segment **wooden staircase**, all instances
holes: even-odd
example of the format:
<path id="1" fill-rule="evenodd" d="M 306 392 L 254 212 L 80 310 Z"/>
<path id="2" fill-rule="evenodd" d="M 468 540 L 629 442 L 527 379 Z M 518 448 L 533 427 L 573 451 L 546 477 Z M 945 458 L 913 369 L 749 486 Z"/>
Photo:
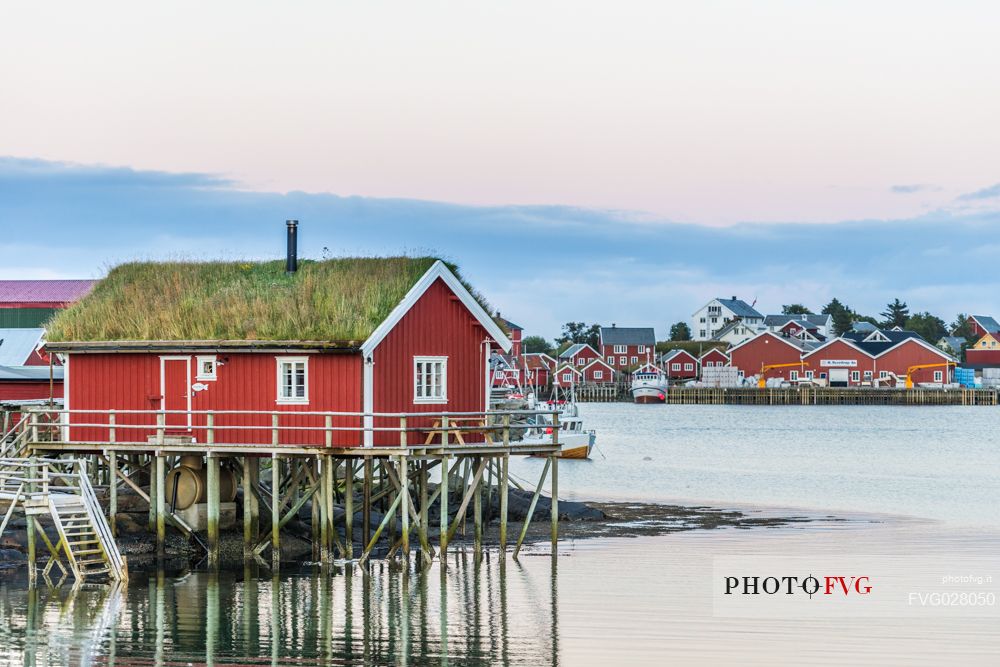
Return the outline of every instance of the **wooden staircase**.
<path id="1" fill-rule="evenodd" d="M 33 523 L 49 550 L 51 558 L 45 569 L 46 575 L 55 564 L 65 571 L 62 561 L 63 556 L 77 580 L 104 575 L 115 580 L 127 580 L 127 568 L 114 540 L 110 527 L 97 500 L 87 474 L 85 461 L 72 459 L 19 458 L 15 459 L 0 459 L 0 499 L 8 499 L 12 503 L 7 516 L 19 502 L 22 506 L 27 519 Z M 52 546 L 38 521 L 45 516 L 51 517 L 60 539 L 56 545 Z M 6 524 L 5 520 L 0 527 L 0 534 Z"/>

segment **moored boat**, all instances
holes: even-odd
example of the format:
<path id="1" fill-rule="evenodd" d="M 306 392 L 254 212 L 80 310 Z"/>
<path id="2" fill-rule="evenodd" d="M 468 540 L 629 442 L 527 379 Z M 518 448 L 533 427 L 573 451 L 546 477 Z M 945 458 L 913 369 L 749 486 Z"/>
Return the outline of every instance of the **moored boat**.
<path id="1" fill-rule="evenodd" d="M 589 458 L 596 441 L 596 432 L 592 430 L 585 430 L 576 402 L 559 403 L 552 402 L 548 405 L 558 413 L 559 421 L 558 442 L 561 446 L 557 457 L 567 459 L 585 459 Z M 549 415 L 541 415 L 536 423 L 530 426 L 524 435 L 523 442 L 531 442 L 541 444 L 553 443 L 554 422 Z"/>
<path id="2" fill-rule="evenodd" d="M 642 370 L 634 373 L 631 385 L 631 392 L 636 403 L 665 403 L 668 387 L 667 376 L 658 370 Z"/>

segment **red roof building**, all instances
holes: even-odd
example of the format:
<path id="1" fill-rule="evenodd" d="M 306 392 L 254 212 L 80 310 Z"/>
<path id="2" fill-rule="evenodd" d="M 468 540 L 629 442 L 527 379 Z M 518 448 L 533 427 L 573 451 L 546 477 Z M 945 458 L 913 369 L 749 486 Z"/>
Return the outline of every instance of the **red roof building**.
<path id="1" fill-rule="evenodd" d="M 346 446 L 399 444 L 399 417 L 379 417 L 378 413 L 484 412 L 489 408 L 489 359 L 493 350 L 510 351 L 510 339 L 445 263 L 424 258 L 332 259 L 304 266 L 290 279 L 273 262 L 246 270 L 272 270 L 287 282 L 275 296 L 302 304 L 317 303 L 315 290 L 347 294 L 363 288 L 395 303 L 386 315 L 374 316 L 362 339 L 346 340 L 338 331 L 356 321 L 332 322 L 329 340 L 214 339 L 203 334 L 192 340 L 66 340 L 48 343 L 48 348 L 65 356 L 67 410 L 167 411 L 168 431 L 205 442 L 207 411 L 241 411 L 245 414 L 216 416 L 216 443 L 268 443 L 273 412 L 284 427 L 310 426 L 306 431 L 279 429 L 281 444 L 324 445 L 323 412 L 342 412 L 357 415 L 334 417 L 333 444 Z M 149 270 L 167 273 L 163 282 L 133 286 L 146 294 L 132 295 L 164 309 L 189 307 L 182 294 L 157 293 L 163 283 L 183 284 L 200 270 L 197 264 L 174 263 Z M 68 437 L 71 441 L 103 440 L 107 429 L 71 426 L 74 421 L 89 421 L 82 413 L 71 415 Z M 232 284 L 220 285 L 230 301 L 240 299 L 239 275 Z M 120 425 L 134 418 L 136 425 L 150 424 L 148 415 L 120 415 Z M 128 437 L 142 441 L 154 433 L 133 428 Z M 100 291 L 100 287 L 66 316 L 87 307 Z M 411 419 L 409 428 L 433 427 L 429 420 Z M 326 269 L 338 262 L 350 262 L 350 271 Z M 322 279 L 352 281 L 348 286 L 321 284 Z M 345 308 L 340 317 L 353 318 L 357 314 Z"/>
<path id="2" fill-rule="evenodd" d="M 701 368 L 710 367 L 723 367 L 730 364 L 730 359 L 728 354 L 718 348 L 712 348 L 699 357 L 699 364 Z"/>
<path id="3" fill-rule="evenodd" d="M 582 369 L 582 380 L 584 383 L 604 385 L 615 383 L 616 370 L 604 361 L 600 359 L 596 359 Z"/>

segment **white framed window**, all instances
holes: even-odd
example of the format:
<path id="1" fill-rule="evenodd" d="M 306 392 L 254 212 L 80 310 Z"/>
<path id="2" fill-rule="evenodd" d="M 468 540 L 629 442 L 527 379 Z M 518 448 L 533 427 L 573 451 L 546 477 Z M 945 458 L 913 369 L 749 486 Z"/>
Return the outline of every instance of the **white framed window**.
<path id="1" fill-rule="evenodd" d="M 806 379 L 810 380 L 814 379 L 814 371 L 805 371 L 805 375 Z"/>
<path id="2" fill-rule="evenodd" d="M 196 380 L 217 380 L 217 359 L 215 355 L 209 356 L 196 356 Z"/>
<path id="3" fill-rule="evenodd" d="M 934 382 L 943 382 L 943 372 L 939 370 L 935 371 L 934 372 Z"/>
<path id="4" fill-rule="evenodd" d="M 277 357 L 277 403 L 290 404 L 308 404 L 308 357 L 302 356 L 300 357 Z"/>
<path id="5" fill-rule="evenodd" d="M 625 345 L 614 345 L 613 348 L 613 352 L 616 354 L 623 354 L 627 352 L 627 346 Z"/>
<path id="6" fill-rule="evenodd" d="M 582 367 L 582 366 L 586 365 L 587 361 L 585 358 L 581 357 L 577 359 L 577 365 Z"/>
<path id="7" fill-rule="evenodd" d="M 414 403 L 447 403 L 447 357 L 414 356 Z"/>
<path id="8" fill-rule="evenodd" d="M 887 379 L 889 376 L 889 372 L 882 369 L 879 373 L 879 378 L 882 379 Z"/>
<path id="9" fill-rule="evenodd" d="M 636 356 L 632 356 L 631 359 L 631 363 L 633 364 L 637 364 L 638 362 L 638 357 Z"/>
<path id="10" fill-rule="evenodd" d="M 637 351 L 640 354 L 645 354 L 646 352 L 646 347 L 648 346 L 643 345 L 639 345 Z"/>
<path id="11" fill-rule="evenodd" d="M 860 380 L 860 372 L 856 370 L 855 371 L 851 371 L 851 381 L 854 382 L 859 382 Z"/>
<path id="12" fill-rule="evenodd" d="M 693 371 L 694 367 L 693 363 L 685 363 L 684 366 L 684 370 L 687 371 Z"/>
<path id="13" fill-rule="evenodd" d="M 799 371 L 795 370 L 791 370 L 789 376 L 790 381 L 798 381 L 799 377 Z"/>
<path id="14" fill-rule="evenodd" d="M 706 331 L 704 330 L 700 330 L 699 333 L 699 337 L 701 338 L 705 338 L 706 334 Z"/>
<path id="15" fill-rule="evenodd" d="M 681 369 L 681 364 L 679 363 L 672 363 L 671 366 L 671 370 L 676 371 L 680 371 Z"/>
<path id="16" fill-rule="evenodd" d="M 562 378 L 563 382 L 568 384 L 572 382 L 572 374 L 570 373 L 563 373 Z"/>
<path id="17" fill-rule="evenodd" d="M 623 356 L 619 357 L 619 365 L 622 366 L 626 366 L 627 364 L 627 357 Z"/>
<path id="18" fill-rule="evenodd" d="M 593 372 L 593 376 L 595 380 L 599 380 L 603 379 L 603 371 L 601 370 L 596 370 Z"/>
<path id="19" fill-rule="evenodd" d="M 706 322 L 706 318 L 704 317 L 700 317 L 699 321 L 700 323 L 704 323 Z"/>
<path id="20" fill-rule="evenodd" d="M 871 381 L 873 377 L 873 372 L 869 370 L 865 370 L 867 371 L 864 371 L 864 377 L 865 381 Z"/>
<path id="21" fill-rule="evenodd" d="M 615 357 L 611 356 L 612 357 L 608 357 L 608 361 L 609 365 L 615 365 Z"/>

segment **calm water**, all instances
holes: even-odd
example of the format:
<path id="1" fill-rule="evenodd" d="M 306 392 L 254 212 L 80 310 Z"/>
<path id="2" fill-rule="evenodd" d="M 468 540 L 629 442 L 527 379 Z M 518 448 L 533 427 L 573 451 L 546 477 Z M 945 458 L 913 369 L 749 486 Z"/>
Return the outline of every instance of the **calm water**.
<path id="1" fill-rule="evenodd" d="M 546 544 L 535 547 L 517 563 L 491 554 L 479 563 L 471 555 L 454 554 L 445 573 L 436 563 L 424 572 L 375 562 L 370 570 L 301 566 L 280 571 L 134 573 L 126 590 L 98 586 L 27 589 L 20 577 L 0 578 L 0 664 L 462 664 L 563 665 L 652 664 L 999 664 L 1000 617 L 985 615 L 958 618 L 944 613 L 908 619 L 893 609 L 868 606 L 859 618 L 730 618 L 713 608 L 713 565 L 728 557 L 853 559 L 864 567 L 873 554 L 906 569 L 913 554 L 931 555 L 954 563 L 973 556 L 1000 582 L 1000 529 L 995 515 L 1000 489 L 1000 449 L 994 424 L 1000 413 L 990 408 L 756 408 L 596 404 L 584 406 L 584 417 L 599 433 L 600 453 L 590 462 L 562 462 L 559 486 L 566 497 L 714 501 L 724 505 L 838 509 L 877 514 L 878 523 L 813 524 L 789 528 L 681 533 L 657 538 L 565 542 L 553 559 Z M 515 470 L 534 480 L 539 462 L 522 461 Z"/>

